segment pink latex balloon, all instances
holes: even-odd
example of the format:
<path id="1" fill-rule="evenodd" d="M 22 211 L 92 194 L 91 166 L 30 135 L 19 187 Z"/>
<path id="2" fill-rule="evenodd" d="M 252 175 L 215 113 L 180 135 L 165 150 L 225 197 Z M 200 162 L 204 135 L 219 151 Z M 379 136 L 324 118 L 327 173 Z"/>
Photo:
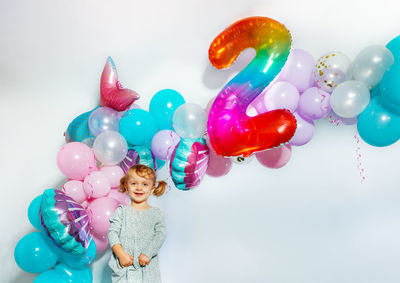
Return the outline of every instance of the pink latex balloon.
<path id="1" fill-rule="evenodd" d="M 206 171 L 206 174 L 213 177 L 220 177 L 225 175 L 230 171 L 232 166 L 232 162 L 230 159 L 216 154 L 214 150 L 212 150 L 209 146 L 209 153 L 210 151 L 209 158 L 208 167 Z"/>
<path id="2" fill-rule="evenodd" d="M 119 192 L 118 189 L 112 189 L 108 195 L 108 197 L 110 197 L 118 201 L 119 203 L 120 204 L 125 205 L 129 205 L 131 203 L 130 196 L 129 198 L 128 194 Z"/>
<path id="3" fill-rule="evenodd" d="M 82 180 L 91 172 L 96 169 L 96 160 L 94 155 L 92 151 L 86 144 L 78 142 L 71 142 L 64 145 L 60 150 L 57 156 L 57 164 L 60 170 L 67 178 L 75 180 Z"/>
<path id="4" fill-rule="evenodd" d="M 104 175 L 108 180 L 110 182 L 110 186 L 113 188 L 115 187 L 119 187 L 120 183 L 120 179 L 124 176 L 124 173 L 120 166 L 105 166 L 100 169 L 100 172 L 104 174 Z"/>
<path id="5" fill-rule="evenodd" d="M 106 235 L 108 231 L 109 225 L 110 225 L 109 220 L 118 206 L 119 205 L 118 201 L 112 198 L 108 197 L 100 197 L 102 198 L 95 199 L 89 203 L 87 211 L 89 216 L 91 228 L 96 234 L 101 235 Z"/>
<path id="6" fill-rule="evenodd" d="M 264 166 L 269 168 L 273 168 L 277 169 L 282 167 L 287 164 L 290 159 L 292 150 L 291 149 L 291 145 L 288 144 L 275 148 L 261 152 L 259 152 L 255 154 L 258 161 Z"/>
<path id="7" fill-rule="evenodd" d="M 102 197 L 108 194 L 111 188 L 110 183 L 106 176 L 101 172 L 97 171 L 90 173 L 85 179 L 83 183 L 83 187 L 85 192 L 88 196 L 90 198 L 97 198 Z"/>
<path id="8" fill-rule="evenodd" d="M 96 245 L 96 251 L 98 255 L 100 253 L 109 247 L 107 236 L 103 235 L 98 235 L 94 233 L 92 236 L 93 239 Z"/>
<path id="9" fill-rule="evenodd" d="M 66 195 L 70 197 L 79 203 L 83 203 L 87 198 L 87 196 L 83 188 L 83 183 L 80 181 L 74 180 L 70 180 L 64 184 L 62 189 Z"/>
<path id="10" fill-rule="evenodd" d="M 315 80 L 313 75 L 315 60 L 307 51 L 300 49 L 295 49 L 291 51 L 286 63 L 281 72 L 279 78 L 280 81 L 284 81 L 289 82 L 297 88 L 299 92 L 302 92 L 314 85 Z"/>
<path id="11" fill-rule="evenodd" d="M 107 106 L 113 108 L 114 110 L 121 111 L 126 110 L 135 100 L 139 99 L 139 95 L 135 92 L 129 89 L 124 89 L 118 79 L 116 67 L 110 56 L 107 60 L 101 77 L 100 92 L 101 96 L 100 99 L 100 106 Z"/>

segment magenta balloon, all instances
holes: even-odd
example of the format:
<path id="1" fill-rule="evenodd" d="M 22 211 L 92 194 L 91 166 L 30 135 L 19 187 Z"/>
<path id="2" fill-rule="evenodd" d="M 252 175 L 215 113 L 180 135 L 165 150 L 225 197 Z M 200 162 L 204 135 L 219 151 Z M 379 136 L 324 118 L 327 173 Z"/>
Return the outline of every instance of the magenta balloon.
<path id="1" fill-rule="evenodd" d="M 94 171 L 87 176 L 86 177 L 83 183 L 83 187 L 86 194 L 87 194 L 89 199 L 92 198 L 97 198 L 102 197 L 108 194 L 111 188 L 109 180 L 106 177 L 102 172 L 98 171 Z"/>
<path id="2" fill-rule="evenodd" d="M 82 180 L 91 172 L 96 169 L 96 160 L 94 155 L 92 151 L 86 144 L 78 142 L 71 142 L 64 145 L 60 150 L 57 156 L 57 164 L 60 170 L 67 178 L 75 180 Z"/>
<path id="3" fill-rule="evenodd" d="M 298 104 L 300 96 L 298 91 L 296 87 L 288 82 L 280 81 L 272 85 L 266 92 L 264 96 L 264 100 L 265 108 L 268 111 L 279 109 L 288 109 L 292 113 L 296 111 Z"/>
<path id="4" fill-rule="evenodd" d="M 97 254 L 101 253 L 103 251 L 108 248 L 108 239 L 106 235 L 101 235 L 93 234 L 92 237 L 94 241 L 96 246 L 96 250 Z"/>
<path id="5" fill-rule="evenodd" d="M 84 202 L 87 198 L 87 196 L 85 192 L 84 193 L 83 185 L 82 181 L 72 180 L 70 180 L 63 185 L 63 189 L 62 189 L 66 195 L 70 197 L 75 201 L 79 203 L 80 203 Z"/>
<path id="6" fill-rule="evenodd" d="M 265 167 L 277 169 L 282 167 L 287 164 L 291 157 L 292 150 L 290 144 L 286 144 L 281 146 L 277 148 L 275 148 L 261 152 L 259 152 L 255 154 L 258 161 Z"/>
<path id="7" fill-rule="evenodd" d="M 314 125 L 313 121 L 308 121 L 304 119 L 296 112 L 294 114 L 297 122 L 297 126 L 296 131 L 293 137 L 290 141 L 290 145 L 300 146 L 305 144 L 310 141 L 313 135 L 314 131 Z"/>
<path id="8" fill-rule="evenodd" d="M 119 189 L 112 189 L 108 195 L 108 197 L 110 197 L 118 201 L 120 205 L 121 204 L 124 205 L 129 205 L 131 202 L 130 198 L 126 193 L 122 193 L 117 190 Z"/>
<path id="9" fill-rule="evenodd" d="M 109 220 L 118 206 L 119 205 L 118 201 L 112 198 L 108 197 L 100 197 L 102 198 L 95 199 L 89 203 L 88 207 L 88 211 L 90 222 L 91 227 L 96 234 L 100 235 L 106 235 L 108 231 L 109 225 Z"/>
<path id="10" fill-rule="evenodd" d="M 101 174 L 102 173 L 103 173 L 110 183 L 110 185 L 112 188 L 119 187 L 120 183 L 120 179 L 124 176 L 124 173 L 121 167 L 119 166 L 105 166 L 100 169 Z"/>
<path id="11" fill-rule="evenodd" d="M 216 154 L 214 150 L 209 147 L 209 158 L 208 167 L 206 171 L 206 174 L 213 177 L 220 177 L 225 175 L 230 171 L 232 166 L 232 162 L 230 159 Z"/>
<path id="12" fill-rule="evenodd" d="M 299 49 L 292 50 L 284 67 L 279 76 L 279 80 L 289 82 L 297 88 L 299 92 L 303 92 L 314 84 L 314 80 L 313 73 L 315 61 L 311 54 L 304 50 Z"/>
<path id="13" fill-rule="evenodd" d="M 300 97 L 298 111 L 301 116 L 306 118 L 310 120 L 314 120 L 323 118 L 329 113 L 331 109 L 330 104 L 330 94 L 317 87 L 313 87 L 306 90 Z"/>
<path id="14" fill-rule="evenodd" d="M 180 140 L 180 138 L 174 131 L 170 130 L 163 130 L 158 132 L 157 132 L 154 136 L 151 143 L 151 150 L 154 155 L 155 156 L 159 159 L 164 161 L 168 159 L 169 159 L 175 148 L 178 144 Z"/>

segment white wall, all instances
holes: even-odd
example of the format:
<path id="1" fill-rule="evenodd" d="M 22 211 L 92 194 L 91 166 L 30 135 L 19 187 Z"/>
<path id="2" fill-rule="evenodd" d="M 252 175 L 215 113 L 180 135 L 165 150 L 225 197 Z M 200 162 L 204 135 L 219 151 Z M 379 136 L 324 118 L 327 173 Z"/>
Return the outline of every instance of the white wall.
<path id="1" fill-rule="evenodd" d="M 56 154 L 64 142 L 63 131 L 74 117 L 92 108 L 98 103 L 100 75 L 107 56 L 112 56 L 117 66 L 122 83 L 143 95 L 138 103 L 147 108 L 153 94 L 163 88 L 173 88 L 181 92 L 187 100 L 205 106 L 234 72 L 214 71 L 209 65 L 207 55 L 209 44 L 220 31 L 238 19 L 253 15 L 263 15 L 279 20 L 291 30 L 295 48 L 303 48 L 317 58 L 327 51 L 339 50 L 353 58 L 364 47 L 374 44 L 385 44 L 400 33 L 399 11 L 400 2 L 396 0 L 365 1 L 269 0 L 262 1 L 168 0 L 160 1 L 50 0 L 1 0 L 0 5 L 0 173 L 1 204 L 0 273 L 1 282 L 27 282 L 35 277 L 19 270 L 13 259 L 14 247 L 20 238 L 33 230 L 27 218 L 27 209 L 31 200 L 46 189 L 63 183 L 64 179 L 56 165 Z M 292 159 L 286 167 L 276 170 L 264 168 L 256 160 L 245 166 L 236 165 L 227 176 L 219 178 L 206 177 L 200 187 L 192 191 L 182 192 L 175 189 L 152 203 L 163 208 L 166 214 L 169 233 L 160 255 L 163 282 L 260 282 L 291 283 L 400 282 L 400 196 L 399 175 L 400 143 L 384 148 L 375 148 L 361 142 L 362 163 L 365 169 L 366 183 L 361 185 L 356 159 L 355 126 L 334 127 L 326 119 L 317 123 L 315 136 L 309 144 L 293 149 Z M 95 282 L 110 282 L 110 273 L 105 267 L 110 253 L 105 253 L 92 266 Z"/>

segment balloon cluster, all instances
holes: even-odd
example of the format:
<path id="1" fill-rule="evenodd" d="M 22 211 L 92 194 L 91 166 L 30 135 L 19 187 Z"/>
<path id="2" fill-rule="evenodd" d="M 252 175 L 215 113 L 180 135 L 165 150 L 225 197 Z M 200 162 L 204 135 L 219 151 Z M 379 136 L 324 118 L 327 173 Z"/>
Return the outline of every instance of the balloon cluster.
<path id="1" fill-rule="evenodd" d="M 153 168 L 157 174 L 164 165 L 177 189 L 188 190 L 198 186 L 205 174 L 215 177 L 226 175 L 231 168 L 233 162 L 246 164 L 254 155 L 264 167 L 279 168 L 287 164 L 291 156 L 292 146 L 301 146 L 309 142 L 314 135 L 314 120 L 333 116 L 350 124 L 357 122 L 360 135 L 367 143 L 376 146 L 386 146 L 400 139 L 400 62 L 400 36 L 386 46 L 370 46 L 361 51 L 353 62 L 343 53 L 334 51 L 325 54 L 316 60 L 306 51 L 299 49 L 291 49 L 291 34 L 281 23 L 265 17 L 251 17 L 236 22 L 215 38 L 209 49 L 210 62 L 217 68 L 225 68 L 231 65 L 243 50 L 250 47 L 256 49 L 256 55 L 249 65 L 228 83 L 215 98 L 211 99 L 205 110 L 197 104 L 187 103 L 181 94 L 171 89 L 161 90 L 152 97 L 148 111 L 143 109 L 134 102 L 140 98 L 136 92 L 121 87 L 113 59 L 108 58 L 101 77 L 100 90 L 100 105 L 88 112 L 81 114 L 70 123 L 65 133 L 66 143 L 60 150 L 57 157 L 57 163 L 66 180 L 61 190 L 47 190 L 33 201 L 27 212 L 32 225 L 41 231 L 28 234 L 20 240 L 15 249 L 15 258 L 18 265 L 27 272 L 41 273 L 34 282 L 91 282 L 91 274 L 88 266 L 97 252 L 103 251 L 108 245 L 106 236 L 111 216 L 118 205 L 130 203 L 128 196 L 118 191 L 120 179 L 133 164 L 144 164 Z"/>

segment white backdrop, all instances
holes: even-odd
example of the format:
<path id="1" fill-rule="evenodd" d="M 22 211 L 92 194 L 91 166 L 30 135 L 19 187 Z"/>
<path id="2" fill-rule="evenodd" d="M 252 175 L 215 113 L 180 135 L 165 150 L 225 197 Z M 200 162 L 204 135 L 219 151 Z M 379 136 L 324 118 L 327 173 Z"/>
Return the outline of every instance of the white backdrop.
<path id="1" fill-rule="evenodd" d="M 64 142 L 63 132 L 74 117 L 93 108 L 99 102 L 99 84 L 101 72 L 107 56 L 113 56 L 123 85 L 140 93 L 142 97 L 138 103 L 146 109 L 153 94 L 162 88 L 173 88 L 182 93 L 186 100 L 204 106 L 245 63 L 240 62 L 229 71 L 216 71 L 211 68 L 207 57 L 209 44 L 218 33 L 238 19 L 254 15 L 268 16 L 285 24 L 292 33 L 293 47 L 307 50 L 316 58 L 328 51 L 342 51 L 352 58 L 364 47 L 374 44 L 384 45 L 400 33 L 399 0 L 362 1 L 272 0 L 259 1 L 173 0 L 142 1 L 134 0 L 107 1 L 103 0 L 1 0 L 0 5 L 0 118 L 1 128 L 0 151 L 1 225 L 0 282 L 29 282 L 35 277 L 20 270 L 13 260 L 14 247 L 20 238 L 33 230 L 27 218 L 27 209 L 31 201 L 45 189 L 62 184 L 65 180 L 56 165 L 56 154 Z M 162 207 L 167 217 L 168 237 L 160 253 L 163 282 L 260 282 L 291 283 L 400 282 L 400 197 L 399 172 L 400 142 L 385 148 L 375 148 L 361 142 L 362 163 L 365 169 L 366 182 L 361 185 L 356 157 L 355 126 L 335 127 L 326 120 L 317 122 L 315 136 L 307 145 L 293 149 L 292 159 L 286 167 L 274 170 L 263 167 L 255 160 L 247 165 L 235 165 L 229 175 L 219 178 L 206 177 L 199 188 L 186 192 L 173 190 L 159 199 L 153 199 L 151 204 Z M 101 255 L 92 266 L 95 282 L 110 282 L 110 271 L 106 266 L 110 251 Z"/>

